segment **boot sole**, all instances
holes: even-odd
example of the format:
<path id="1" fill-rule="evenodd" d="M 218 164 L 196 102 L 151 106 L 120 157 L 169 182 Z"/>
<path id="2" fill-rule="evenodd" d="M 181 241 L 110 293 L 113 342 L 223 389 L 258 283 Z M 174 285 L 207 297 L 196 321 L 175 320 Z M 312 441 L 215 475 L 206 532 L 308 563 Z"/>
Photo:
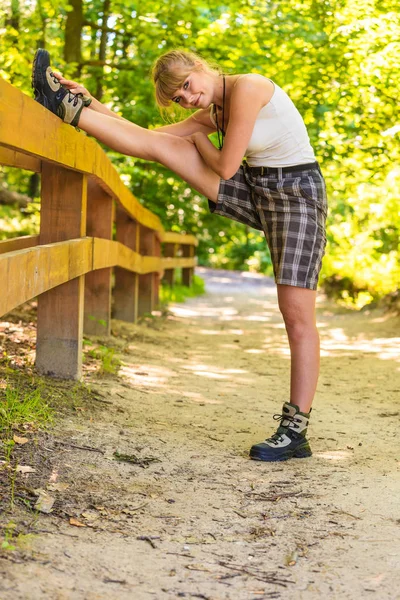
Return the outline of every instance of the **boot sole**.
<path id="1" fill-rule="evenodd" d="M 252 454 L 250 451 L 250 459 L 259 461 L 268 462 L 282 462 L 288 460 L 292 458 L 307 458 L 312 456 L 312 452 L 309 446 L 305 446 L 296 449 L 293 453 L 284 454 L 279 457 L 274 458 L 268 457 L 263 457 L 262 453 Z"/>
<path id="2" fill-rule="evenodd" d="M 35 54 L 35 55 L 32 67 L 31 84 L 35 92 L 35 100 L 45 107 L 50 109 L 48 100 L 43 92 L 43 88 L 45 84 L 43 74 L 47 68 L 50 64 L 50 55 L 46 50 L 42 49 L 38 49 Z"/>

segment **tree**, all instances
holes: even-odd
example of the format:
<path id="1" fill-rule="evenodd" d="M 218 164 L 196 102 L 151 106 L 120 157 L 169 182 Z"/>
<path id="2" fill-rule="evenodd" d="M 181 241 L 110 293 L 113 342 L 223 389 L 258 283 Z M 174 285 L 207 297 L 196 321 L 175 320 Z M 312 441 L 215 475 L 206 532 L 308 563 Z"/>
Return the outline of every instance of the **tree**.
<path id="1" fill-rule="evenodd" d="M 207 59 L 218 62 L 225 72 L 259 72 L 274 80 L 289 93 L 302 114 L 327 181 L 330 201 L 328 248 L 323 273 L 326 288 L 353 299 L 360 304 L 397 288 L 399 284 L 399 199 L 394 187 L 398 185 L 399 135 L 397 99 L 399 92 L 397 71 L 400 57 L 400 19 L 395 0 L 312 0 L 261 2 L 250 0 L 233 0 L 229 4 L 213 5 L 202 0 L 147 0 L 141 4 L 128 0 L 72 0 L 54 5 L 47 0 L 37 0 L 36 4 L 23 5 L 15 1 L 0 13 L 6 33 L 2 40 L 1 74 L 28 93 L 32 49 L 45 42 L 51 49 L 54 64 L 67 74 L 79 73 L 83 83 L 114 110 L 141 126 L 153 128 L 164 123 L 155 103 L 149 73 L 153 62 L 161 52 L 177 47 L 198 51 Z M 109 152 L 110 156 L 135 195 L 161 218 L 167 228 L 196 232 L 201 241 L 199 249 L 201 260 L 228 267 L 270 269 L 268 254 L 262 236 L 230 220 L 208 214 L 206 202 L 171 172 L 161 166 Z M 28 191 L 29 180 L 24 174 L 11 176 L 6 174 L 23 194 Z M 177 111 L 169 118 L 180 118 Z M 16 35 L 18 39 L 18 53 L 15 48 Z"/>

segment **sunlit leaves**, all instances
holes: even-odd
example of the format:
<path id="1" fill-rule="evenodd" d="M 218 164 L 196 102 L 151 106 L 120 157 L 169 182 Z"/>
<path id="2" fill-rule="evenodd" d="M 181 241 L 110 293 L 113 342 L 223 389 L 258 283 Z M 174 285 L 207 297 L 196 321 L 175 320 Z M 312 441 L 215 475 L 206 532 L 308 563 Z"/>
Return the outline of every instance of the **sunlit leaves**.
<path id="1" fill-rule="evenodd" d="M 288 92 L 303 116 L 312 142 L 326 178 L 329 192 L 328 247 L 323 273 L 324 281 L 340 278 L 350 297 L 355 289 L 364 290 L 364 298 L 394 290 L 399 284 L 398 270 L 399 258 L 398 239 L 400 227 L 398 175 L 395 166 L 400 163 L 399 97 L 400 21 L 397 2 L 393 0 L 235 0 L 221 5 L 201 0 L 150 0 L 140 3 L 129 0 L 112 0 L 107 26 L 106 65 L 95 65 L 99 50 L 104 0 L 85 0 L 83 5 L 85 22 L 81 44 L 83 60 L 82 81 L 89 89 L 95 90 L 100 76 L 104 92 L 103 101 L 126 118 L 142 126 L 153 128 L 164 123 L 155 103 L 150 73 L 151 65 L 160 53 L 176 47 L 199 51 L 205 58 L 217 62 L 226 73 L 257 72 L 271 78 Z M 270 265 L 265 243 L 261 236 L 232 221 L 209 214 L 206 202 L 177 177 L 163 167 L 110 152 L 111 157 L 136 196 L 160 217 L 168 229 L 193 231 L 200 239 L 200 259 L 229 267 L 269 269 Z M 30 67 L 34 50 L 44 40 L 55 64 L 69 75 L 77 65 L 65 65 L 63 59 L 65 20 L 69 9 L 67 0 L 59 2 L 44 0 L 25 3 L 19 2 L 19 31 L 10 25 L 10 5 L 0 5 L 0 74 L 30 95 Z M 26 193 L 28 183 L 25 174 L 10 180 L 10 185 Z M 183 118 L 177 109 L 173 118 Z M 353 282 L 353 292 L 349 291 L 349 282 Z"/>

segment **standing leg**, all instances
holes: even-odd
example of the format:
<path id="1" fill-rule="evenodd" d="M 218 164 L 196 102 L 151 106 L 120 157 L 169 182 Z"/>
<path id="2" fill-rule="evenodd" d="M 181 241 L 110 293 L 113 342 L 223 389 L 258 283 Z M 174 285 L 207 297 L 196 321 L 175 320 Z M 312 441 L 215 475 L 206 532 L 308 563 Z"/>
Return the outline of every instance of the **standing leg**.
<path id="1" fill-rule="evenodd" d="M 216 203 L 220 181 L 220 177 L 208 167 L 194 145 L 186 139 L 166 133 L 148 130 L 132 123 L 114 118 L 84 107 L 79 120 L 79 127 L 117 152 L 151 161 L 159 162 L 173 171 L 201 194 Z"/>
<path id="2" fill-rule="evenodd" d="M 284 402 L 282 414 L 274 417 L 279 419 L 280 425 L 275 433 L 263 442 L 253 445 L 250 451 L 250 457 L 256 460 L 272 462 L 286 460 L 290 458 L 305 458 L 311 456 L 312 452 L 306 436 L 310 413 L 319 373 L 319 336 L 316 328 L 315 309 L 316 291 L 288 285 L 278 284 L 278 300 L 288 335 L 291 354 L 291 381 L 290 402 Z"/>
<path id="3" fill-rule="evenodd" d="M 279 307 L 283 316 L 289 341 L 291 356 L 291 379 L 290 402 L 298 406 L 301 412 L 309 413 L 318 381 L 320 359 L 320 351 L 319 336 L 316 324 L 315 310 L 316 292 L 310 289 L 278 284 L 278 297 Z"/>

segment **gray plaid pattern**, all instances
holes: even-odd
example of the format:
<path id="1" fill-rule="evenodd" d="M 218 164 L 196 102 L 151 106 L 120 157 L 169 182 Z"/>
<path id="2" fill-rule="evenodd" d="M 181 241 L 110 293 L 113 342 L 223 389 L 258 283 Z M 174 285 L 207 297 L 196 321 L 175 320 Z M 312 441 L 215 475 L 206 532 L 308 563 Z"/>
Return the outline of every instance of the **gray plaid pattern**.
<path id="1" fill-rule="evenodd" d="M 221 180 L 217 203 L 209 202 L 211 212 L 230 218 L 263 231 L 270 250 L 276 283 L 289 285 L 316 290 L 326 243 L 325 224 L 327 212 L 327 199 L 324 179 L 318 168 L 299 171 L 259 175 L 253 175 L 245 163 L 230 180 Z"/>

